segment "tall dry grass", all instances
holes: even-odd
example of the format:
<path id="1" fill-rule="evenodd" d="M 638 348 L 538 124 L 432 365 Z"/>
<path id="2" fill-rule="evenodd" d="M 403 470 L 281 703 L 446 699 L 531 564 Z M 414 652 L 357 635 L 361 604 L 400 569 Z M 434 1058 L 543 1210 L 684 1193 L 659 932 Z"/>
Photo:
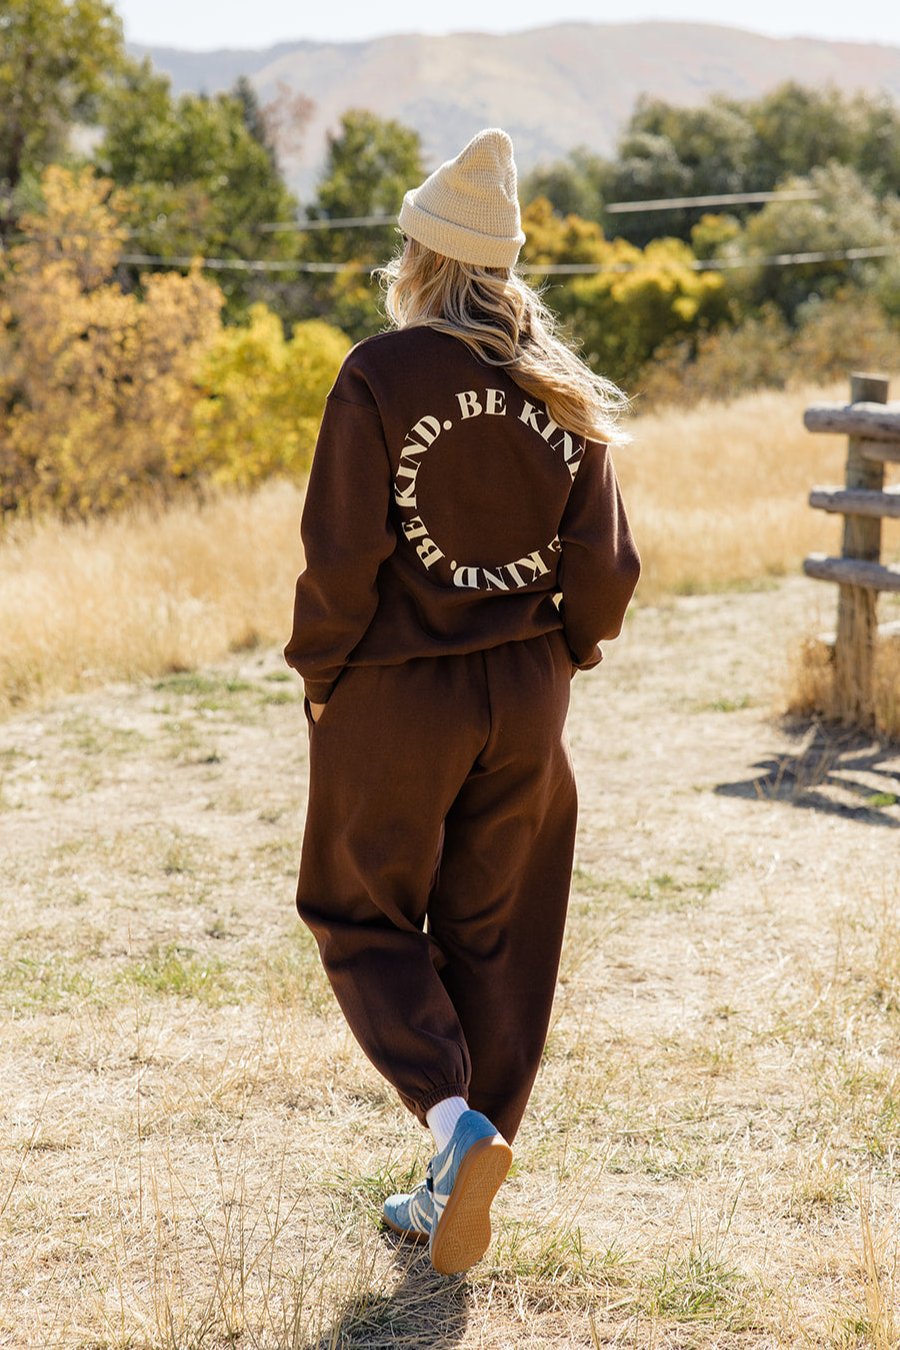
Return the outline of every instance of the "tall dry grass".
<path id="1" fill-rule="evenodd" d="M 107 681 L 189 669 L 258 642 L 286 641 L 290 633 L 293 582 L 303 562 L 298 527 L 303 492 L 288 481 L 271 481 L 253 493 L 220 490 L 203 503 L 188 500 L 165 509 L 138 508 L 118 516 L 81 523 L 62 523 L 49 517 L 34 523 L 23 521 L 7 532 L 0 545 L 0 711 L 32 703 L 44 697 Z"/>
<path id="2" fill-rule="evenodd" d="M 202 504 L 190 502 L 79 524 L 17 522 L 0 540 L 0 712 L 94 683 L 191 668 L 246 645 L 286 640 L 290 630 L 293 581 L 303 562 L 298 534 L 302 489 L 279 479 L 251 493 L 221 490 Z M 846 397 L 845 387 L 747 393 L 730 404 L 712 403 L 637 417 L 633 445 L 617 453 L 619 476 L 644 563 L 638 599 L 652 603 L 664 595 L 736 587 L 797 571 L 806 551 L 838 549 L 841 521 L 808 509 L 807 494 L 813 483 L 842 480 L 846 443 L 844 437 L 809 434 L 802 426 L 803 409 L 813 401 Z M 887 551 L 898 549 L 900 528 L 885 529 Z"/>
<path id="3" fill-rule="evenodd" d="M 633 426 L 634 445 L 617 455 L 617 468 L 643 560 L 640 598 L 650 602 L 669 592 L 684 593 L 732 587 L 797 571 L 806 552 L 840 550 L 841 519 L 807 507 L 808 490 L 815 484 L 843 482 L 847 438 L 807 432 L 802 423 L 803 411 L 814 402 L 846 400 L 846 383 L 823 388 L 805 387 L 787 391 L 762 391 L 745 394 L 730 403 L 705 402 L 682 412 L 669 409 L 638 418 Z M 898 522 L 888 522 L 884 533 L 887 551 L 900 548 Z"/>
<path id="4" fill-rule="evenodd" d="M 804 717 L 817 716 L 833 722 L 852 721 L 846 716 L 835 678 L 834 649 L 830 642 L 818 636 L 807 634 L 795 646 L 790 657 L 786 681 L 785 706 L 787 711 Z M 900 636 L 881 638 L 876 646 L 871 693 L 873 729 L 877 735 L 900 740 Z M 900 612 L 892 606 L 892 613 Z"/>

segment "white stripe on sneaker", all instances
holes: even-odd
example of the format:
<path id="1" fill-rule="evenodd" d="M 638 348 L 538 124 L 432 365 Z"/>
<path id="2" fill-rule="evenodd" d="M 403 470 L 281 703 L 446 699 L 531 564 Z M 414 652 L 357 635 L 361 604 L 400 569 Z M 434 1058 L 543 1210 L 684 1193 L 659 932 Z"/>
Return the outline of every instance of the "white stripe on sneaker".
<path id="1" fill-rule="evenodd" d="M 432 1183 L 433 1187 L 444 1178 L 448 1171 L 453 1165 L 455 1161 L 455 1156 L 452 1152 L 450 1156 L 447 1160 L 438 1174 L 432 1176 Z"/>
<path id="2" fill-rule="evenodd" d="M 411 1195 L 409 1203 L 409 1211 L 412 1222 L 423 1231 L 428 1232 L 430 1227 L 422 1206 L 421 1194 L 417 1191 Z"/>

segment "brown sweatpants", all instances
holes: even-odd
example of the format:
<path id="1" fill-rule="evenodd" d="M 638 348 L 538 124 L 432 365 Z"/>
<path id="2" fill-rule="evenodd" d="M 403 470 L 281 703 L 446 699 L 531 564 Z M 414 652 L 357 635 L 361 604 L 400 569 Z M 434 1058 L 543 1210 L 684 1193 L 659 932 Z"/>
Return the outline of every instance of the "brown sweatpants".
<path id="1" fill-rule="evenodd" d="M 448 1095 L 462 1095 L 511 1141 L 518 1129 L 540 1062 L 550 1018 L 570 885 L 576 817 L 576 791 L 564 728 L 572 673 L 570 653 L 560 630 L 473 653 L 414 659 L 399 665 L 349 667 L 343 672 L 316 724 L 310 723 L 310 788 L 297 891 L 297 910 L 314 935 L 333 991 L 361 1048 L 424 1125 L 426 1110 Z"/>

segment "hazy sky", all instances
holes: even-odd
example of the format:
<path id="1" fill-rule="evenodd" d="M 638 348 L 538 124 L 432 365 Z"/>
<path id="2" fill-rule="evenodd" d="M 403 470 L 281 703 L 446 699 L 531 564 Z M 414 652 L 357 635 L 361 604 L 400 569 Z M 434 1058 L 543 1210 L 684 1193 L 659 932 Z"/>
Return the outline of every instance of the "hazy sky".
<path id="1" fill-rule="evenodd" d="M 756 0 L 724 7 L 720 0 L 654 0 L 646 5 L 637 0 L 561 0 L 493 0 L 458 0 L 435 7 L 418 0 L 380 0 L 379 4 L 337 1 L 315 4 L 305 0 L 221 0 L 187 3 L 182 0 L 116 0 L 116 6 L 124 19 L 126 40 L 199 49 L 226 47 L 263 47 L 289 39 L 349 40 L 405 31 L 440 33 L 465 30 L 507 32 L 568 19 L 617 22 L 650 19 L 714 22 L 776 35 L 801 35 L 900 44 L 900 5 L 886 1 L 860 0 L 852 5 L 829 4 L 820 0 Z"/>

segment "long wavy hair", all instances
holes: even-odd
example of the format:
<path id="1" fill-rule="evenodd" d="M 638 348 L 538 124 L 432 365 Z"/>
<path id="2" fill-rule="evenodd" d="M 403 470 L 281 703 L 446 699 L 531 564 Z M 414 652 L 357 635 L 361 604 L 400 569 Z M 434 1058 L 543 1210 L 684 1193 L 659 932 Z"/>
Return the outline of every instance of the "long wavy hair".
<path id="1" fill-rule="evenodd" d="M 403 244 L 389 261 L 373 273 L 383 291 L 386 313 L 396 328 L 427 325 L 459 338 L 488 365 L 505 367 L 512 379 L 525 391 L 544 403 L 551 418 L 561 427 L 583 437 L 611 444 L 627 442 L 631 438 L 617 422 L 629 405 L 629 397 L 610 380 L 593 372 L 570 346 L 556 336 L 557 319 L 538 293 L 513 269 L 468 264 L 437 253 L 408 236 Z"/>

